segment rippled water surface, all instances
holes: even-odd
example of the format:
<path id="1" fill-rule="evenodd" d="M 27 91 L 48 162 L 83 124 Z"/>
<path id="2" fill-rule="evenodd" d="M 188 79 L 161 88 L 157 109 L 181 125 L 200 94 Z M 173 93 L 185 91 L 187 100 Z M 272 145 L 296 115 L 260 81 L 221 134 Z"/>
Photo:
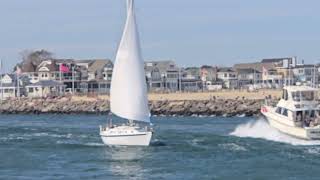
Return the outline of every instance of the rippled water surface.
<path id="1" fill-rule="evenodd" d="M 320 179 L 320 141 L 307 141 L 295 139 L 282 134 L 268 126 L 262 119 L 239 117 L 232 118 L 212 117 L 153 117 L 156 133 L 150 147 L 107 147 L 103 145 L 98 134 L 98 126 L 106 121 L 106 116 L 90 115 L 0 115 L 0 179 L 145 179 L 275 179 Z"/>

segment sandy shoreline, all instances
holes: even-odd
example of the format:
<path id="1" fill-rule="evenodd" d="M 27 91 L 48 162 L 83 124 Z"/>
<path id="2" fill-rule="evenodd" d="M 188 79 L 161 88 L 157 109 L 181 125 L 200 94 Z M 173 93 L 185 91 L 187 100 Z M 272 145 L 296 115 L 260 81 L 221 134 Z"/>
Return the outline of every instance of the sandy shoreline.
<path id="1" fill-rule="evenodd" d="M 215 98 L 222 99 L 233 99 L 240 98 L 244 97 L 246 99 L 257 100 L 261 100 L 270 95 L 274 98 L 279 98 L 281 95 L 282 90 L 273 90 L 268 89 L 264 90 L 260 90 L 255 92 L 249 92 L 245 90 L 228 90 L 213 92 L 198 92 L 182 93 L 176 92 L 178 93 L 151 93 L 148 95 L 150 101 L 161 101 L 166 100 L 170 101 L 189 100 L 210 100 L 215 97 Z M 105 95 L 103 96 L 92 97 L 82 96 L 73 96 L 72 99 L 74 101 L 94 101 L 97 99 L 105 100 L 109 100 L 109 96 Z"/>

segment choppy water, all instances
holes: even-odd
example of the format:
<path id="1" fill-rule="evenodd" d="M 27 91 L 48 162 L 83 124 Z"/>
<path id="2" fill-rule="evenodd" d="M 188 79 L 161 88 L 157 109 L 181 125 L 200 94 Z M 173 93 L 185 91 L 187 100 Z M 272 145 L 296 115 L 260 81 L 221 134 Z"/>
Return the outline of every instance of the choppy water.
<path id="1" fill-rule="evenodd" d="M 156 132 L 151 147 L 107 147 L 102 144 L 98 132 L 98 125 L 105 122 L 106 116 L 84 115 L 0 115 L 0 179 L 118 179 L 241 179 L 320 179 L 320 141 L 307 141 L 295 139 L 282 134 L 271 128 L 263 120 L 241 117 L 232 118 L 210 117 L 154 117 L 153 121 L 156 126 Z"/>

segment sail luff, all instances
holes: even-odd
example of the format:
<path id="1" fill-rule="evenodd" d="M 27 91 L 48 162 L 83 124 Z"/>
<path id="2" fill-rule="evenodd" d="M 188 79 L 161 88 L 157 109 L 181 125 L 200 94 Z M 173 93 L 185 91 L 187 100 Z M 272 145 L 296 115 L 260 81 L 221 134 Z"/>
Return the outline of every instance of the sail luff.
<path id="1" fill-rule="evenodd" d="M 147 95 L 147 91 L 145 75 L 144 68 L 144 62 L 142 58 L 139 37 L 134 11 L 134 4 L 133 0 L 127 0 L 127 18 L 122 38 L 121 39 L 117 54 L 116 59 L 114 66 L 111 84 L 110 95 L 111 112 L 120 117 L 132 120 L 150 122 L 150 114 L 148 104 Z"/>

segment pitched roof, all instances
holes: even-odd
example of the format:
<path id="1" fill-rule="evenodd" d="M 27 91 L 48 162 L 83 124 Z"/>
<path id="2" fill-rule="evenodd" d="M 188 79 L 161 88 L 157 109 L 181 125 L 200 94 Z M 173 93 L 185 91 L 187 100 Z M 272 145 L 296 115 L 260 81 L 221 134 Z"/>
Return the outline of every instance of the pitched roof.
<path id="1" fill-rule="evenodd" d="M 273 69 L 275 68 L 275 64 L 271 63 L 264 63 L 257 62 L 253 63 L 244 63 L 236 64 L 232 67 L 237 70 L 242 69 L 247 69 L 249 68 L 254 69 L 258 71 L 262 72 L 263 68 L 267 69 L 265 70 Z"/>
<path id="2" fill-rule="evenodd" d="M 88 71 L 91 72 L 95 72 L 99 70 L 101 70 L 108 64 L 112 63 L 111 60 L 107 59 L 98 59 L 96 60 L 92 60 L 90 64 L 89 65 Z"/>
<path id="3" fill-rule="evenodd" d="M 178 68 L 174 62 L 175 61 L 169 60 L 165 61 L 146 61 L 145 63 L 145 67 L 148 69 L 150 69 L 150 67 L 154 67 L 158 68 L 161 73 L 163 73 L 169 70 L 170 71 L 178 71 L 179 68 Z"/>
<path id="4" fill-rule="evenodd" d="M 58 64 L 64 63 L 65 64 L 70 64 L 75 62 L 75 60 L 73 59 L 54 59 L 54 61 Z"/>
<path id="5" fill-rule="evenodd" d="M 217 72 L 234 72 L 234 71 L 232 67 L 219 67 Z"/>

